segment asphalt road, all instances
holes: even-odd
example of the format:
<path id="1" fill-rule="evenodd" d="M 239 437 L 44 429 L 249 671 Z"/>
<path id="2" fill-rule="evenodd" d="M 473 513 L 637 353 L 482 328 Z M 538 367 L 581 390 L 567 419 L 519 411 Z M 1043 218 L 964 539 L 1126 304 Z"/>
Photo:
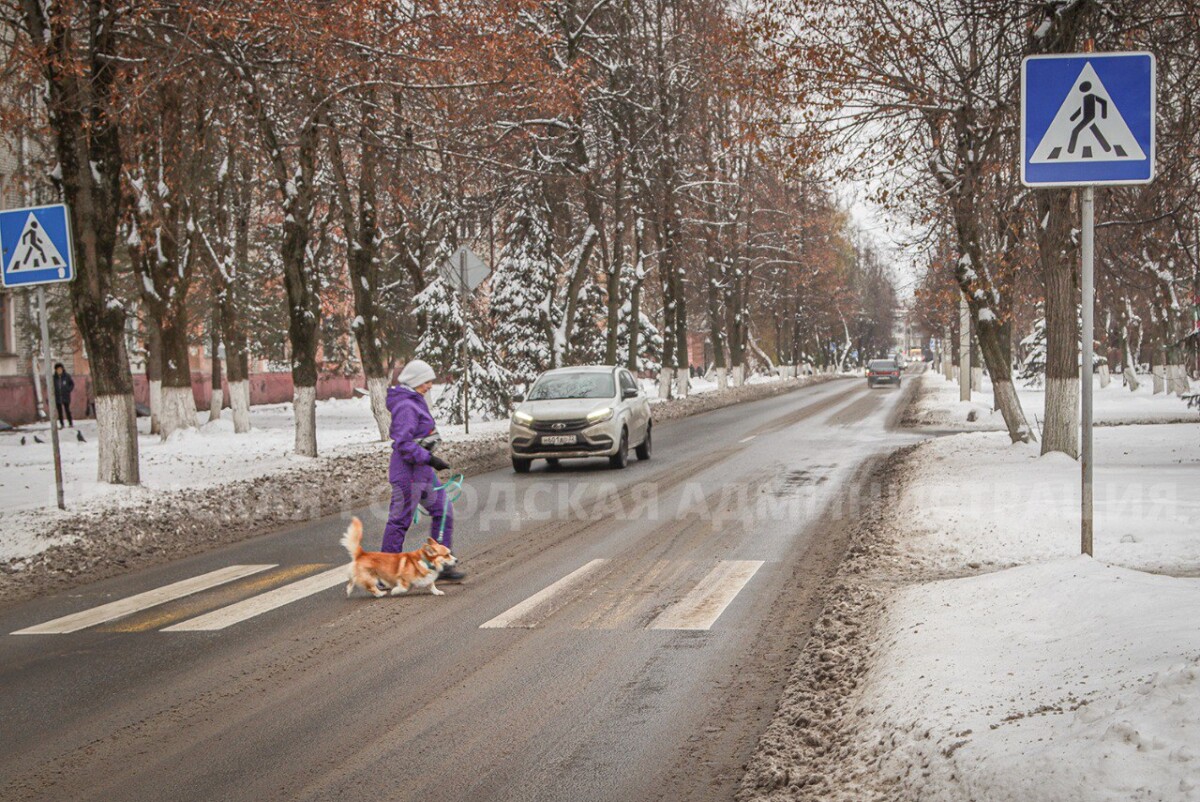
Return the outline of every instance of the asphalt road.
<path id="1" fill-rule="evenodd" d="M 424 593 L 376 600 L 357 592 L 349 599 L 323 575 L 347 561 L 338 541 L 348 514 L 261 536 L 213 552 L 3 610 L 0 618 L 0 796 L 7 800 L 552 800 L 731 799 L 745 762 L 772 713 L 790 664 L 820 608 L 821 583 L 836 567 L 856 505 L 873 502 L 861 479 L 873 459 L 916 438 L 891 428 L 906 392 L 840 380 L 658 426 L 653 459 L 616 472 L 599 460 L 518 476 L 506 470 L 469 478 L 454 544 L 470 577 L 438 599 Z M 238 578 L 116 618 L 95 609 L 143 593 L 172 595 L 171 587 L 218 571 Z M 368 548 L 378 545 L 385 509 L 363 509 Z M 83 629 L 49 634 L 7 634 L 30 628 L 72 629 L 59 619 L 84 612 Z"/>

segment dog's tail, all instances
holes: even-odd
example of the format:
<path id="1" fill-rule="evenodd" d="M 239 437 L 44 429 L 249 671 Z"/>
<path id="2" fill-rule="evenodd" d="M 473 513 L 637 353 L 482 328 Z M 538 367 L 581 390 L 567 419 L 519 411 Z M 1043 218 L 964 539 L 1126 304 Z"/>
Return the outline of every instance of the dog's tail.
<path id="1" fill-rule="evenodd" d="M 362 531 L 362 523 L 357 517 L 353 517 L 346 532 L 341 539 L 341 545 L 346 548 L 352 561 L 361 556 L 364 552 L 361 545 L 363 532 Z"/>

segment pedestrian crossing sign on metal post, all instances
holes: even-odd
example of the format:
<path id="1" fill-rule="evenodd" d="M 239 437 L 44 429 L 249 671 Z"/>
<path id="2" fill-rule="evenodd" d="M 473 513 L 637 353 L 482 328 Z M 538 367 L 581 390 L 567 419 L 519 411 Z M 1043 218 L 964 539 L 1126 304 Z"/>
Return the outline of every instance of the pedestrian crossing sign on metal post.
<path id="1" fill-rule="evenodd" d="M 69 219 L 66 205 L 53 205 L 0 211 L 0 275 L 4 287 L 10 288 L 72 281 L 74 276 Z"/>
<path id="2" fill-rule="evenodd" d="M 1144 52 L 1031 56 L 1023 60 L 1021 75 L 1021 180 L 1027 186 L 1075 186 L 1149 183 L 1154 176 L 1155 92 L 1156 63 L 1153 54 Z"/>
<path id="3" fill-rule="evenodd" d="M 1093 557 L 1094 537 L 1093 470 L 1094 222 L 1096 185 L 1144 184 L 1153 181 L 1155 162 L 1156 63 L 1153 55 L 1146 52 L 1108 53 L 1087 52 L 1083 54 L 1032 56 L 1023 60 L 1021 70 L 1021 118 L 1020 135 L 1022 184 L 1033 187 L 1080 187 L 1080 303 L 1082 367 L 1080 400 L 1081 552 Z"/>
<path id="4" fill-rule="evenodd" d="M 5 288 L 36 287 L 40 312 L 39 316 L 45 384 L 44 400 L 46 418 L 49 423 L 53 453 L 57 506 L 65 510 L 61 456 L 58 430 L 54 425 L 54 385 L 47 304 L 44 285 L 71 281 L 74 277 L 69 216 L 66 204 L 58 204 L 0 211 L 0 282 Z"/>

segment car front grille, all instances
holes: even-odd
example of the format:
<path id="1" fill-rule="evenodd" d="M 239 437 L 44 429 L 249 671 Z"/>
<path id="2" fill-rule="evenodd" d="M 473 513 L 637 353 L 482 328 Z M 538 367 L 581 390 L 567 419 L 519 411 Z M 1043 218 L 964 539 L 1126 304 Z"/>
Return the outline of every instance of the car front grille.
<path id="1" fill-rule="evenodd" d="M 590 425 L 586 418 L 584 419 L 558 420 L 550 421 L 535 420 L 528 426 L 535 431 L 554 434 L 561 433 L 575 433 L 581 431 Z"/>

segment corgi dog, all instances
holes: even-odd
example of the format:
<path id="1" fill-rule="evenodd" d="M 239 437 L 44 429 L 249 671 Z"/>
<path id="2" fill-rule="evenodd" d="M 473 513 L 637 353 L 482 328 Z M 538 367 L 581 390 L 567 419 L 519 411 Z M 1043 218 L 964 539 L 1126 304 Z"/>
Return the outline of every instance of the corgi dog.
<path id="1" fill-rule="evenodd" d="M 348 598 L 356 585 L 380 599 L 389 593 L 379 588 L 380 583 L 389 587 L 391 596 L 407 592 L 411 588 L 428 587 L 432 595 L 442 596 L 444 592 L 436 588 L 434 583 L 440 571 L 456 564 L 457 560 L 448 548 L 430 537 L 420 550 L 399 553 L 365 552 L 362 548 L 362 525 L 358 517 L 354 517 L 341 541 L 352 559 L 348 569 L 350 580 L 345 588 Z"/>

